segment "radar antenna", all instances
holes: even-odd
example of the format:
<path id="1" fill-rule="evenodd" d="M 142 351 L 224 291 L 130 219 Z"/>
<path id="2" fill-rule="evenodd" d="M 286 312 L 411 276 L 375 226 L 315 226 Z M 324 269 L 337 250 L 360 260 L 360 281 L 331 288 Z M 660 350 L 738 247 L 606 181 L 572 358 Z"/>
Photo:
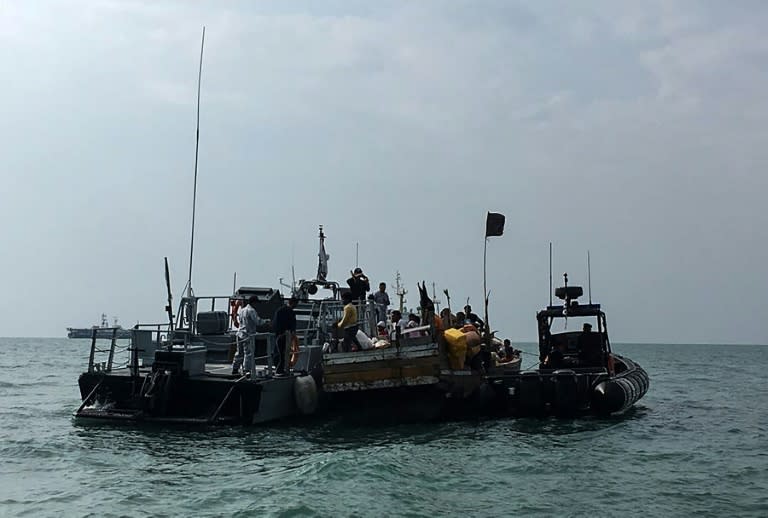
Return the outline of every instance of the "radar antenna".
<path id="1" fill-rule="evenodd" d="M 588 249 L 587 253 L 588 279 L 588 292 L 589 302 L 590 306 L 592 304 L 591 289 L 591 272 L 590 257 L 590 253 Z"/>
<path id="2" fill-rule="evenodd" d="M 189 271 L 187 285 L 187 296 L 191 297 L 193 293 L 191 283 L 193 263 L 194 236 L 196 205 L 196 191 L 198 171 L 198 157 L 200 129 L 200 104 L 201 82 L 203 55 L 205 32 L 205 28 L 203 25 L 202 35 L 200 56 L 198 80 L 197 99 L 196 137 L 195 148 L 194 175 L 193 193 L 192 216 L 190 248 Z"/>

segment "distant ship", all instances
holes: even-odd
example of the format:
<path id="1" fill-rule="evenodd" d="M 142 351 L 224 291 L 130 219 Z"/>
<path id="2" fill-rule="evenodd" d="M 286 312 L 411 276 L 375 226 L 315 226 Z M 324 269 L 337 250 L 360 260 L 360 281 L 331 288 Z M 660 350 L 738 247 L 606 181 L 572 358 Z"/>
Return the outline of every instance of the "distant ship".
<path id="1" fill-rule="evenodd" d="M 95 332 L 98 339 L 111 339 L 114 331 L 116 339 L 124 339 L 131 338 L 131 330 L 118 325 L 118 320 L 114 317 L 114 322 L 112 326 L 109 325 L 108 319 L 106 314 L 101 314 L 101 325 L 88 328 L 67 328 L 68 334 L 68 338 L 77 339 L 88 338 L 92 338 Z"/>

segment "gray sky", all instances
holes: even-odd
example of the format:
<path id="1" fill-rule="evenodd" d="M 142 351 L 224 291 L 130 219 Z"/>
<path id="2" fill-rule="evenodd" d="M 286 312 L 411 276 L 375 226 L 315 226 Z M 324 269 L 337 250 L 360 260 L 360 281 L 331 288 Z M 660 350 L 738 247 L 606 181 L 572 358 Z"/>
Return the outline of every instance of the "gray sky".
<path id="1" fill-rule="evenodd" d="M 241 284 L 277 287 L 279 276 L 313 277 L 317 259 L 317 224 L 325 224 L 331 277 L 344 280 L 354 266 L 357 242 L 361 265 L 374 281 L 392 282 L 399 269 L 415 304 L 417 280 L 450 289 L 454 307 L 470 296 L 476 310 L 481 308 L 484 216 L 487 209 L 507 214 L 505 235 L 488 241 L 488 268 L 492 326 L 516 340 L 533 340 L 536 310 L 548 302 L 548 242 L 553 241 L 555 281 L 567 270 L 572 283 L 586 283 L 586 252 L 591 251 L 593 298 L 605 306 L 613 341 L 768 343 L 768 319 L 763 317 L 768 260 L 765 163 L 768 158 L 768 5 L 761 1 L 527 2 L 502 1 L 366 2 L 0 1 L 0 243 L 0 336 L 63 336 L 66 326 L 95 324 L 103 311 L 126 323 L 164 320 L 163 256 L 168 256 L 176 296 L 187 278 L 194 153 L 196 80 L 201 26 L 207 25 L 203 83 L 194 287 L 197 294 L 227 294 L 235 271 Z"/>

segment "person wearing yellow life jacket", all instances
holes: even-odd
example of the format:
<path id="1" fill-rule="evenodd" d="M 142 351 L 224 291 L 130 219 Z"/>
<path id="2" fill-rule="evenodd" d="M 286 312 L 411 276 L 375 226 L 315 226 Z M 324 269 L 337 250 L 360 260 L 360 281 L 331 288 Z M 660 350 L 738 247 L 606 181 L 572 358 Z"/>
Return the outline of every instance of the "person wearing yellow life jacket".
<path id="1" fill-rule="evenodd" d="M 344 304 L 342 319 L 336 325 L 336 327 L 343 330 L 343 339 L 341 347 L 342 352 L 348 352 L 359 349 L 356 336 L 358 329 L 358 320 L 357 309 L 353 303 L 353 295 L 346 291 L 342 296 Z"/>

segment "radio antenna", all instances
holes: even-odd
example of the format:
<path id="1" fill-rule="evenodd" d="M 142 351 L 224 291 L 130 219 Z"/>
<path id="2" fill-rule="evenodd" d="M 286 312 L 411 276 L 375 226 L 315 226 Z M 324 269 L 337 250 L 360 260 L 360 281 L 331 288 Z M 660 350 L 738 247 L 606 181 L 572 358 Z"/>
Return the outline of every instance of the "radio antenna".
<path id="1" fill-rule="evenodd" d="M 552 242 L 550 242 L 549 245 L 549 305 L 552 306 Z"/>
<path id="2" fill-rule="evenodd" d="M 204 41 L 205 35 L 205 27 L 203 25 L 202 34 L 198 79 L 197 100 L 196 136 L 194 170 L 193 199 L 192 212 L 192 220 L 191 231 L 190 248 L 189 271 L 187 285 L 187 295 L 191 297 L 193 292 L 191 283 L 193 263 L 194 235 L 195 225 L 196 199 L 196 190 L 198 170 L 198 156 L 199 146 L 200 124 L 200 105 L 201 81 L 203 58 Z"/>
<path id="3" fill-rule="evenodd" d="M 588 265 L 588 286 L 589 302 L 590 306 L 592 304 L 591 291 L 591 272 L 590 257 L 590 253 L 588 249 L 587 253 Z"/>

